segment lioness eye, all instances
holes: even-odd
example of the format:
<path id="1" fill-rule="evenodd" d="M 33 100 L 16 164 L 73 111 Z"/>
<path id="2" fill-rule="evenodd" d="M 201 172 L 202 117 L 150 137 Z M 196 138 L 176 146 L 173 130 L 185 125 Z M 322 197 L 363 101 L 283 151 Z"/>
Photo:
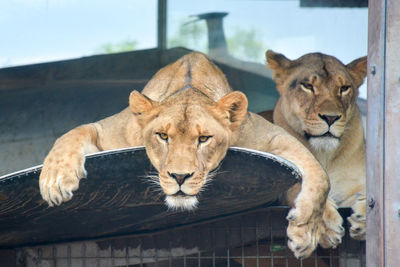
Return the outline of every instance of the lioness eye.
<path id="1" fill-rule="evenodd" d="M 211 136 L 200 136 L 198 140 L 200 142 L 198 143 L 203 143 L 209 140 L 210 137 L 211 139 Z"/>
<path id="2" fill-rule="evenodd" d="M 351 86 L 347 85 L 343 86 L 340 88 L 340 93 L 342 94 L 346 92 L 350 89 Z"/>
<path id="3" fill-rule="evenodd" d="M 307 90 L 309 90 L 313 92 L 314 92 L 314 89 L 312 84 L 306 83 L 301 83 L 301 86 Z"/>
<path id="4" fill-rule="evenodd" d="M 159 138 L 165 141 L 168 141 L 168 135 L 165 133 L 158 133 L 156 134 L 160 137 Z"/>

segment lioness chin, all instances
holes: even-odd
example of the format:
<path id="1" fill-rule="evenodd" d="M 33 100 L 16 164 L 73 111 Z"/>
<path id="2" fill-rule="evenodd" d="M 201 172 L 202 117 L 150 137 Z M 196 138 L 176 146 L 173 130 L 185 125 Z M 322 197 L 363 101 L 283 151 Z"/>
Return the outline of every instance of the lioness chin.
<path id="1" fill-rule="evenodd" d="M 364 137 L 360 112 L 356 102 L 359 92 L 358 90 L 366 75 L 367 58 L 363 57 L 345 65 L 334 57 L 318 53 L 307 54 L 295 60 L 289 60 L 283 55 L 269 50 L 266 54 L 268 65 L 274 72 L 273 76 L 276 82 L 280 97 L 274 109 L 273 118 L 274 123 L 282 127 L 305 145 L 319 161 L 328 173 L 331 185 L 329 196 L 337 205 L 345 207 L 349 206 L 353 208 L 353 213 L 348 219 L 351 224 L 350 234 L 354 239 L 365 240 L 366 204 L 365 200 L 366 184 L 365 149 Z M 264 117 L 268 119 L 268 113 L 264 112 Z"/>
<path id="2" fill-rule="evenodd" d="M 39 182 L 42 197 L 52 206 L 71 199 L 74 191 L 78 189 L 79 181 L 86 173 L 84 168 L 85 154 L 96 151 L 143 145 L 151 162 L 158 172 L 158 182 L 166 196 L 166 203 L 169 207 L 177 209 L 192 209 L 198 204 L 197 195 L 204 187 L 214 170 L 225 156 L 229 146 L 237 146 L 270 152 L 283 157 L 297 165 L 302 175 L 301 192 L 296 196 L 288 216 L 289 224 L 287 230 L 289 245 L 296 257 L 307 257 L 315 249 L 323 234 L 327 235 L 331 241 L 327 246 L 336 246 L 340 241 L 340 217 L 334 204 L 326 200 L 329 189 L 329 181 L 324 170 L 309 151 L 298 141 L 279 127 L 273 125 L 257 115 L 247 111 L 247 97 L 242 93 L 237 91 L 233 92 L 222 72 L 201 53 L 191 53 L 162 69 L 150 80 L 141 93 L 133 90 L 129 99 L 129 107 L 115 115 L 100 121 L 75 128 L 58 139 L 45 159 Z"/>

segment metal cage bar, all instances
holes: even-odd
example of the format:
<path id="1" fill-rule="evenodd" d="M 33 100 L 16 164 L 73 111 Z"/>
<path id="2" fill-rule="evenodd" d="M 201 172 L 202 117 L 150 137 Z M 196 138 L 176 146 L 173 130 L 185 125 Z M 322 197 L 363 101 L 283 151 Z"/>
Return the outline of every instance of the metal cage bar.
<path id="1" fill-rule="evenodd" d="M 285 218 L 288 208 L 266 208 L 256 211 L 228 217 L 205 223 L 136 236 L 112 237 L 106 239 L 21 248 L 21 254 L 27 267 L 46 266 L 58 267 L 77 266 L 83 266 L 87 267 L 98 266 L 164 267 L 168 266 L 179 267 L 195 267 L 227 266 L 231 267 L 244 266 L 248 267 L 265 266 L 283 267 L 293 266 L 316 267 L 336 267 L 347 266 L 352 267 L 365 266 L 365 243 L 351 240 L 347 234 L 343 240 L 343 244 L 336 249 L 327 250 L 318 248 L 311 257 L 303 260 L 296 260 L 292 253 L 287 247 L 286 229 L 287 223 Z M 343 216 L 348 217 L 350 210 L 341 210 Z"/>

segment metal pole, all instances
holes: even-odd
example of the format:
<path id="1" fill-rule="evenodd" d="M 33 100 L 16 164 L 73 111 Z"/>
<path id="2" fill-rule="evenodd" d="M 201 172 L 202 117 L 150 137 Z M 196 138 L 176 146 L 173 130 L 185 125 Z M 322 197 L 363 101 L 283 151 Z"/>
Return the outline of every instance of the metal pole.
<path id="1" fill-rule="evenodd" d="M 167 0 L 158 0 L 158 26 L 157 33 L 158 49 L 162 50 L 166 50 L 167 46 Z"/>
<path id="2" fill-rule="evenodd" d="M 398 266 L 400 259 L 400 159 L 400 140 L 399 136 L 400 130 L 400 64 L 399 56 L 400 46 L 400 23 L 399 19 L 400 13 L 400 0 L 375 0 L 369 2 L 368 78 L 367 153 L 367 241 L 366 262 L 368 267 L 377 266 L 387 267 Z"/>

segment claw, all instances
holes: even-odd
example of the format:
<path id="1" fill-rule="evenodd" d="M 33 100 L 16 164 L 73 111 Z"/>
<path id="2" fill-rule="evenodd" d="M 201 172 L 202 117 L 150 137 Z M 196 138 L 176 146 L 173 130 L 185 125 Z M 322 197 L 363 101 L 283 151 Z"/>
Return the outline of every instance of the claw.
<path id="1" fill-rule="evenodd" d="M 62 200 L 59 196 L 55 196 L 55 197 L 54 201 L 57 206 L 61 205 L 62 201 Z"/>
<path id="2" fill-rule="evenodd" d="M 299 252 L 302 253 L 306 252 L 309 248 L 311 246 L 307 246 L 302 250 Z"/>
<path id="3" fill-rule="evenodd" d="M 362 228 L 358 227 L 354 229 L 350 229 L 355 233 L 358 233 L 362 230 L 360 229 Z"/>
<path id="4" fill-rule="evenodd" d="M 296 219 L 297 215 L 296 214 L 295 215 L 296 211 L 295 209 L 292 209 L 287 216 L 286 219 L 290 221 L 294 221 Z"/>

